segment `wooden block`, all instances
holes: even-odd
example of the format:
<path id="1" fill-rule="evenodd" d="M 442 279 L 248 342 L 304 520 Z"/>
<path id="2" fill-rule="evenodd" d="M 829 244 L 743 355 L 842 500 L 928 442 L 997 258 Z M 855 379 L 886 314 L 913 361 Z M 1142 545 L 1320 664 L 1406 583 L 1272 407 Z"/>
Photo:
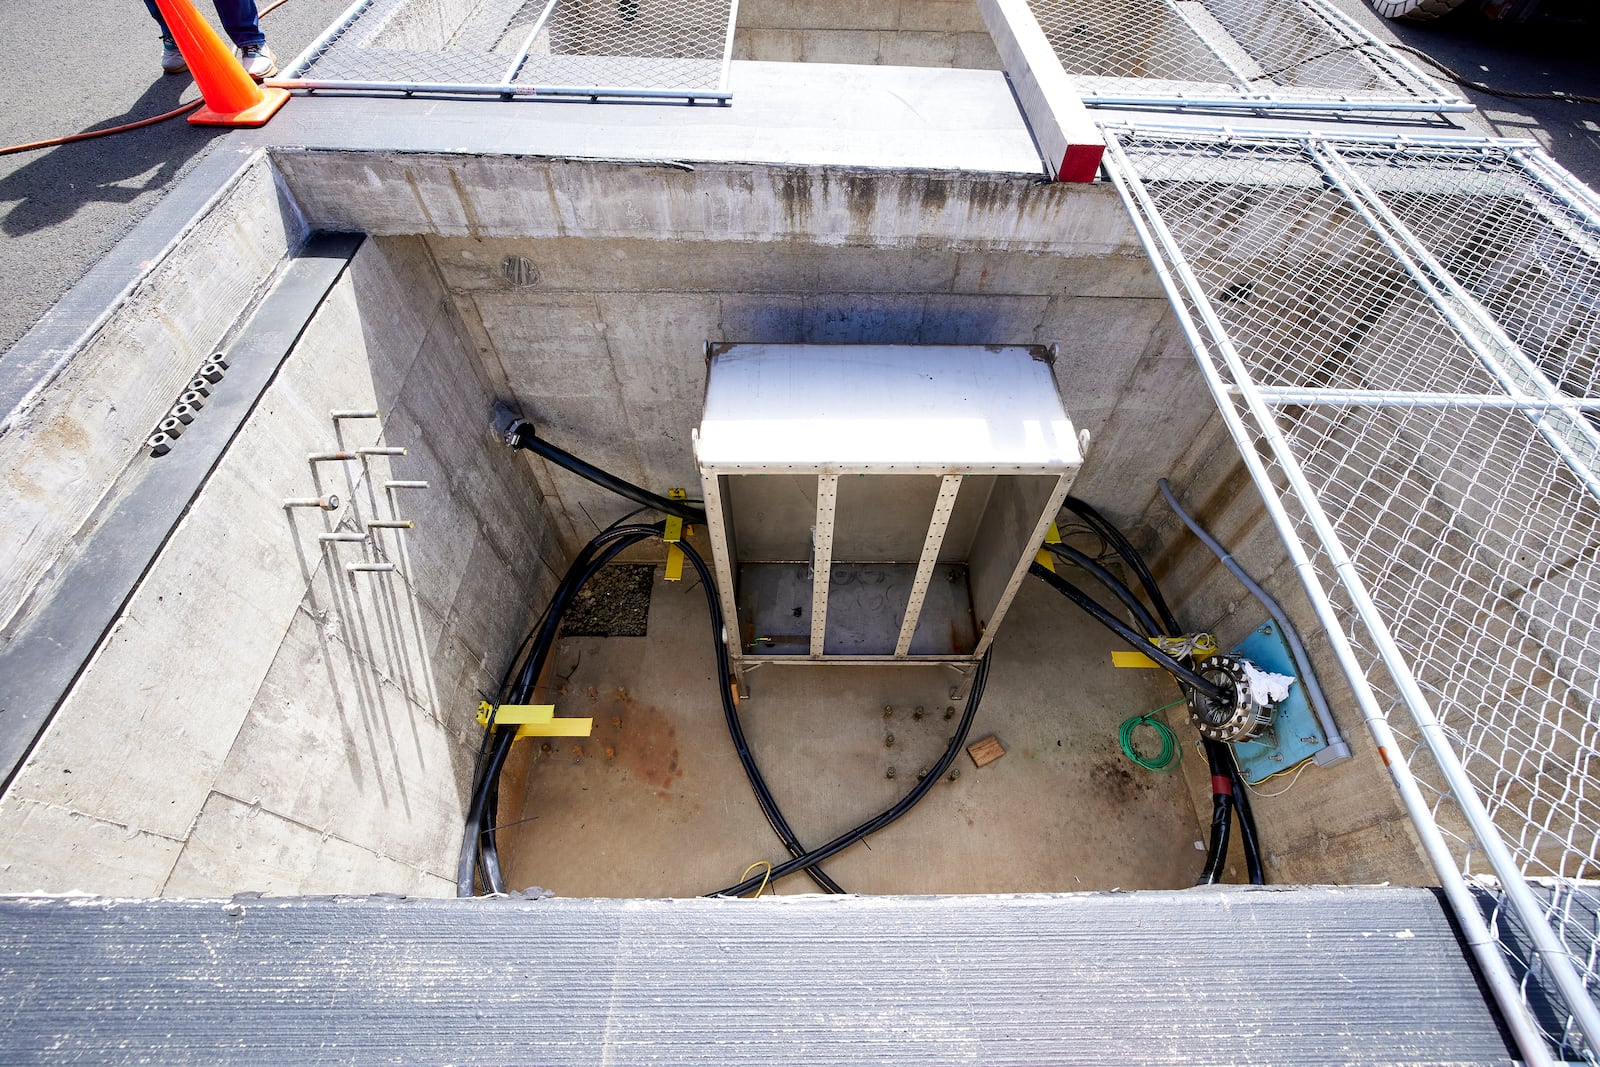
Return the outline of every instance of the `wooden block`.
<path id="1" fill-rule="evenodd" d="M 967 751 L 976 766 L 981 768 L 999 759 L 1006 753 L 1003 746 L 994 735 L 990 735 L 966 747 Z"/>

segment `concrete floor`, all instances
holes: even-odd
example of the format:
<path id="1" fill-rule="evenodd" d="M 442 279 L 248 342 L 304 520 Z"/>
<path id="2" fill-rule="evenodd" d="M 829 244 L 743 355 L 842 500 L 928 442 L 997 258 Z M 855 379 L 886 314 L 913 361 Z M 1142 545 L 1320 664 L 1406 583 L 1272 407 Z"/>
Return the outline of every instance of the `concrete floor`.
<path id="1" fill-rule="evenodd" d="M 977 893 L 1177 888 L 1191 885 L 1203 861 L 1196 812 L 1182 774 L 1145 772 L 1120 754 L 1116 731 L 1123 719 L 1174 700 L 1175 688 L 1160 672 L 1112 669 L 1113 638 L 1057 594 L 1029 579 L 1002 627 L 987 688 L 969 742 L 994 733 L 1007 749 L 1005 757 L 979 770 L 963 753 L 959 780 L 941 782 L 909 815 L 830 861 L 825 868 L 847 891 L 866 893 Z M 720 710 L 703 592 L 692 580 L 654 586 L 648 638 L 565 638 L 553 662 L 556 714 L 595 717 L 593 738 L 520 742 L 502 784 L 500 849 L 510 888 L 541 886 L 563 896 L 694 896 L 734 884 L 752 861 L 788 858 L 766 824 L 738 763 Z M 948 667 L 764 666 L 750 674 L 751 698 L 741 706 L 745 732 L 775 796 L 802 842 L 817 845 L 891 805 L 941 753 L 962 709 L 946 696 L 953 676 Z M 788 894 L 816 891 L 808 878 L 793 875 L 770 891 Z M 1192 732 L 1175 721 L 1180 740 Z"/>

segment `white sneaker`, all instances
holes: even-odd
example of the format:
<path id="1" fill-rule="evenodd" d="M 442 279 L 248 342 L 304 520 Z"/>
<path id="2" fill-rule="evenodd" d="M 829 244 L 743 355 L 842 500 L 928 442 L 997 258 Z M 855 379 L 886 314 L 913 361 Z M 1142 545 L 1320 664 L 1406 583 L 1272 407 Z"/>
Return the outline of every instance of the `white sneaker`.
<path id="1" fill-rule="evenodd" d="M 239 57 L 245 72 L 256 81 L 260 81 L 277 73 L 278 69 L 275 58 L 270 49 L 264 44 L 243 47 L 239 51 Z"/>
<path id="2" fill-rule="evenodd" d="M 163 48 L 161 59 L 161 68 L 164 74 L 173 75 L 182 73 L 188 70 L 186 61 L 172 38 L 168 36 L 162 38 Z"/>

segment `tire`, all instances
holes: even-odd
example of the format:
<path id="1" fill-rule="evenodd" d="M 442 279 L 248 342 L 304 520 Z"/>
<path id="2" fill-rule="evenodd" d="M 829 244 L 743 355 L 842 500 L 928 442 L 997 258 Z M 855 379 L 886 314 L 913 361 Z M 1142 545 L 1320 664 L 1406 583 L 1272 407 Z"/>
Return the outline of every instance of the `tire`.
<path id="1" fill-rule="evenodd" d="M 1435 20 L 1451 12 L 1461 5 L 1466 0 L 1368 0 L 1376 13 L 1385 19 L 1422 22 Z"/>

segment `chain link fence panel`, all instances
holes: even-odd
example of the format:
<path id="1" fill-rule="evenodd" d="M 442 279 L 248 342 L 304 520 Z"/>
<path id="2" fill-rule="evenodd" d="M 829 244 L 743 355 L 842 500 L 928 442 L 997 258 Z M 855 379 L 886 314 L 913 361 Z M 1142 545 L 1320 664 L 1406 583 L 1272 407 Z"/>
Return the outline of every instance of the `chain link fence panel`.
<path id="1" fill-rule="evenodd" d="M 516 96 L 662 97 L 725 102 L 730 98 L 727 81 L 737 0 L 361 0 L 326 34 L 296 59 L 276 84 L 310 88 Z"/>
<path id="2" fill-rule="evenodd" d="M 1063 67 L 1089 106 L 1142 105 L 1280 108 L 1315 110 L 1471 110 L 1469 106 L 1323 0 L 1132 0 L 1112 6 L 1086 0 L 1029 0 L 1029 5 Z"/>
<path id="3" fill-rule="evenodd" d="M 1448 887 L 1485 886 L 1492 904 L 1481 920 L 1497 943 L 1503 1008 L 1539 1030 L 1556 1056 L 1598 1062 L 1600 961 L 1600 629 L 1600 218 L 1587 194 L 1531 146 L 1487 141 L 1429 142 L 1160 133 L 1110 130 L 1108 162 L 1190 331 L 1198 360 L 1293 556 L 1307 562 L 1301 572 L 1353 686 L 1366 705 L 1413 819 Z"/>

